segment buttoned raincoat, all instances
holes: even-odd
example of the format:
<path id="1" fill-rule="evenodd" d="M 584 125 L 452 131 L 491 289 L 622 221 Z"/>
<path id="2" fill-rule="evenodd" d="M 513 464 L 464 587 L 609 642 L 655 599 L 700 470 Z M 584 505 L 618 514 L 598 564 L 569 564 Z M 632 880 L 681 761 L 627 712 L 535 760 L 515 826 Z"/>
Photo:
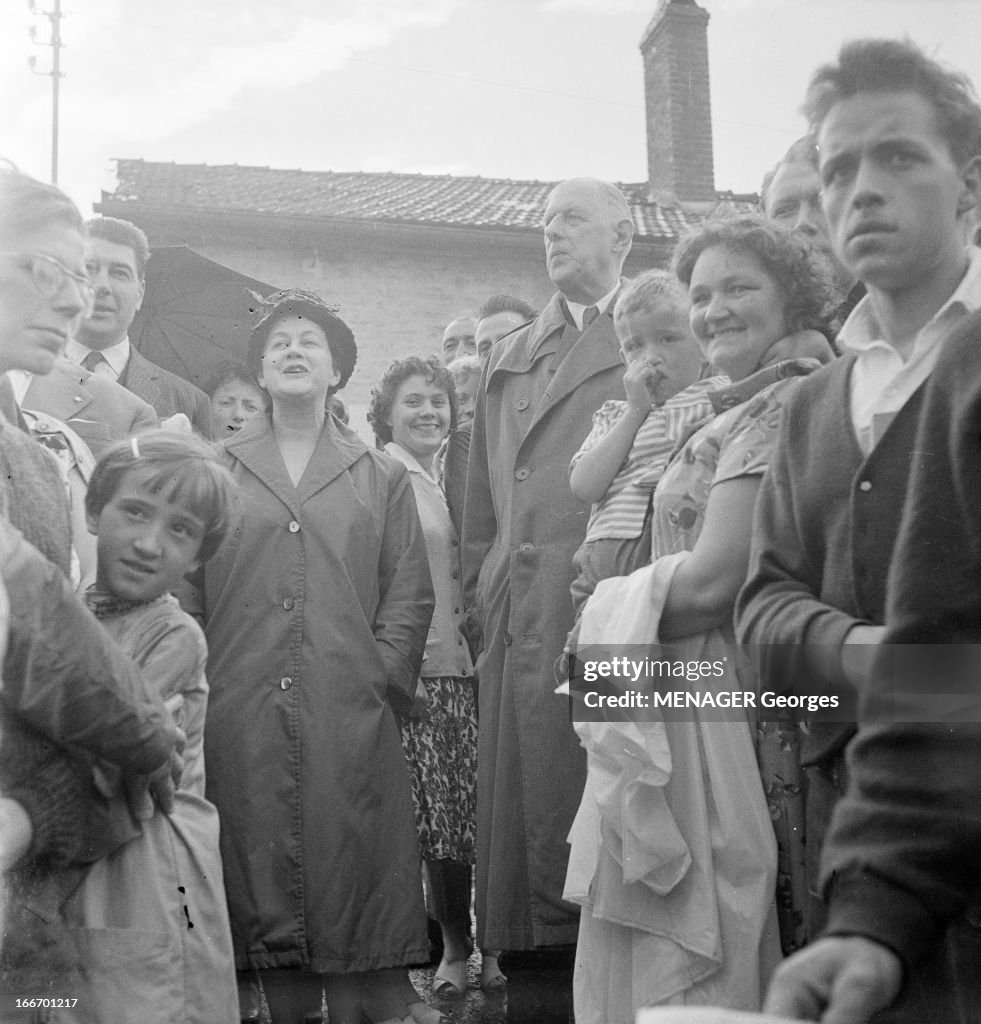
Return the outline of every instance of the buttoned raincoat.
<path id="1" fill-rule="evenodd" d="M 428 558 L 406 469 L 368 446 L 329 416 L 299 486 L 292 485 L 268 418 L 251 424 L 224 445 L 226 460 L 239 485 L 240 522 L 205 570 L 205 611 L 211 693 L 206 731 L 207 794 L 220 811 L 222 851 L 237 967 L 300 967 L 329 974 L 371 970 L 424 959 L 428 951 L 409 776 L 390 700 L 409 699 L 414 692 L 434 604 Z"/>
<path id="2" fill-rule="evenodd" d="M 567 836 L 579 804 L 585 778 L 585 757 L 570 723 L 566 700 L 555 695 L 554 666 L 574 621 L 570 585 L 574 577 L 573 555 L 583 540 L 591 507 L 574 496 L 569 487 L 569 462 L 590 430 L 592 413 L 608 399 L 622 397 L 624 369 L 609 310 L 585 330 L 552 374 L 563 331 L 573 331 L 557 294 L 536 321 L 500 341 L 492 350 L 478 394 L 468 469 L 462 545 L 466 592 L 484 636 L 477 664 L 479 679 L 477 917 L 481 946 L 514 950 L 576 943 L 578 909 L 562 900 L 568 853 Z"/>

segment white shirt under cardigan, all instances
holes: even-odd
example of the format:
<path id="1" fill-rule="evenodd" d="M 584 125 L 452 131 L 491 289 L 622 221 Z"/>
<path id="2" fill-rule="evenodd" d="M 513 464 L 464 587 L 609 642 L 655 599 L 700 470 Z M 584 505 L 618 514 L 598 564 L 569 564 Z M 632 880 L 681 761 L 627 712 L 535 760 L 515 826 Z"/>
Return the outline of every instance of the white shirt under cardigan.
<path id="1" fill-rule="evenodd" d="M 848 317 L 839 334 L 838 341 L 843 350 L 857 354 L 850 381 L 850 415 L 859 446 L 866 455 L 870 453 L 892 419 L 932 372 L 939 353 L 939 343 L 960 320 L 981 307 L 981 250 L 973 246 L 968 249 L 969 263 L 965 275 L 954 292 L 920 331 L 906 360 L 883 337 L 874 315 L 869 296 L 863 298 Z"/>
<path id="2" fill-rule="evenodd" d="M 424 677 L 470 677 L 473 673 L 473 665 L 463 631 L 464 609 L 459 544 L 440 483 L 424 469 L 411 453 L 393 441 L 384 446 L 384 451 L 405 466 L 409 473 L 427 549 L 436 602 L 425 650 L 425 657 L 420 674 Z"/>

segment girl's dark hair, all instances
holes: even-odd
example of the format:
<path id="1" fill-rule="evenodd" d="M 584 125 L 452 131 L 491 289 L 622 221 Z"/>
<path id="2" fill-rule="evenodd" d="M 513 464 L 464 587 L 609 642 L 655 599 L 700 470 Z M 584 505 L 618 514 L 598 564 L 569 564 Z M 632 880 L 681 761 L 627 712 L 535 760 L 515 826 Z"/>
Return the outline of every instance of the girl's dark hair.
<path id="1" fill-rule="evenodd" d="M 455 386 L 452 375 L 437 355 L 425 356 L 411 355 L 394 361 L 390 364 L 378 385 L 372 388 L 367 420 L 372 427 L 379 447 L 393 440 L 392 427 L 387 423 L 398 391 L 403 382 L 414 375 L 422 376 L 426 382 L 446 391 L 450 406 L 450 430 L 455 429 L 457 422 L 457 399 Z"/>
<path id="2" fill-rule="evenodd" d="M 709 249 L 718 247 L 755 256 L 768 274 L 777 282 L 786 298 L 785 315 L 788 331 L 792 333 L 806 329 L 821 330 L 827 326 L 840 300 L 836 293 L 832 267 L 827 257 L 802 234 L 785 230 L 756 215 L 737 215 L 722 213 L 710 217 L 681 238 L 673 256 L 672 268 L 685 287 L 690 286 L 693 269 L 700 256 Z"/>
<path id="3" fill-rule="evenodd" d="M 144 483 L 152 490 L 175 496 L 187 506 L 188 510 L 203 521 L 205 530 L 198 557 L 204 562 L 217 551 L 230 526 L 235 483 L 230 473 L 220 463 L 214 448 L 196 436 L 157 429 L 142 433 L 108 447 L 100 458 L 89 482 L 85 500 L 86 514 L 96 520 L 118 489 L 125 474 L 131 470 L 148 470 L 151 474 Z"/>

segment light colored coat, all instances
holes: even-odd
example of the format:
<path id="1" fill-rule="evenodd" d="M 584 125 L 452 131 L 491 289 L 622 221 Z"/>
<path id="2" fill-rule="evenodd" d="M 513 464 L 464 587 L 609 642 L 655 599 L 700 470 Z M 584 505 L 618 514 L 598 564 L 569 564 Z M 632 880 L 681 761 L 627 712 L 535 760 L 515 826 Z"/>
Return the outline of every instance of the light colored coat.
<path id="1" fill-rule="evenodd" d="M 460 576 L 459 542 L 439 483 L 425 471 L 411 453 L 393 441 L 384 446 L 385 452 L 404 465 L 409 473 L 427 549 L 436 598 L 436 604 L 429 632 L 421 674 L 425 678 L 453 676 L 458 678 L 469 677 L 473 674 L 473 665 L 463 629 L 465 617 L 462 584 Z"/>
<path id="2" fill-rule="evenodd" d="M 159 811 L 127 842 L 95 862 L 65 905 L 63 915 L 83 967 L 73 989 L 83 1010 L 80 1018 L 105 1024 L 128 1024 L 136 1006 L 143 1024 L 234 1024 L 239 1020 L 236 984 L 219 852 L 219 818 L 215 807 L 204 798 L 205 774 L 203 739 L 208 688 L 204 673 L 206 646 L 199 626 L 167 595 L 151 603 L 102 620 L 102 624 L 119 647 L 139 665 L 144 679 L 164 699 L 183 696 L 179 720 L 187 738 L 181 783 L 169 815 Z M 114 799 L 122 802 L 121 790 Z"/>
<path id="3" fill-rule="evenodd" d="M 610 314 L 600 316 L 579 339 L 552 376 L 550 366 L 567 325 L 560 296 L 556 294 L 536 321 L 506 338 L 492 350 L 478 394 L 467 480 L 462 545 L 465 592 L 483 631 L 483 650 L 478 659 L 479 701 L 477 915 L 481 946 L 513 950 L 576 943 L 577 909 L 562 899 L 568 851 L 566 838 L 580 801 L 585 775 L 585 758 L 570 724 L 566 700 L 555 695 L 554 666 L 574 621 L 569 587 L 575 575 L 571 559 L 584 538 L 590 506 L 574 497 L 568 485 L 569 462 L 590 430 L 592 413 L 608 399 L 623 396 L 623 366 Z"/>
<path id="4" fill-rule="evenodd" d="M 47 414 L 63 421 L 78 434 L 97 458 L 109 444 L 124 439 L 132 434 L 158 426 L 158 418 L 153 406 L 114 381 L 93 373 L 65 358 L 58 360 L 49 375 L 33 375 L 21 405 L 25 409 Z"/>
<path id="5" fill-rule="evenodd" d="M 416 962 L 428 956 L 417 841 L 408 772 L 390 699 L 409 701 L 414 692 L 434 604 L 428 561 L 411 486 L 405 469 L 329 417 L 299 486 L 292 485 L 268 418 L 252 422 L 224 445 L 226 461 L 239 486 L 240 522 L 205 569 L 205 615 L 211 692 L 205 742 L 209 798 L 220 808 L 223 860 L 237 967 L 302 967 L 327 974 L 364 971 Z"/>

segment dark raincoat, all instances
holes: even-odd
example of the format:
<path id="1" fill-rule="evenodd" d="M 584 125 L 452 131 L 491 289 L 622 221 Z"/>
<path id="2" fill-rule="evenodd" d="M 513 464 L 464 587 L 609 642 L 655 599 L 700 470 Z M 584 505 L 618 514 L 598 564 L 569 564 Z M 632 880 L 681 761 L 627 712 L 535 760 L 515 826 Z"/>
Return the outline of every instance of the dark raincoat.
<path id="1" fill-rule="evenodd" d="M 554 665 L 574 621 L 570 585 L 574 578 L 573 555 L 583 540 L 591 506 L 575 498 L 569 487 L 569 462 L 591 429 L 592 413 L 610 398 L 623 396 L 623 365 L 610 314 L 601 315 L 577 341 L 552 376 L 551 366 L 567 323 L 557 294 L 535 322 L 512 333 L 492 350 L 478 396 L 468 468 L 462 543 L 464 582 L 483 631 L 483 651 L 476 664 L 479 672 L 477 919 L 482 947 L 514 950 L 576 943 L 579 909 L 561 900 L 568 857 L 567 835 L 579 805 L 585 778 L 585 755 L 572 728 L 566 701 L 555 695 Z"/>
<path id="2" fill-rule="evenodd" d="M 434 604 L 428 561 L 407 471 L 329 417 L 299 486 L 292 485 L 268 419 L 256 421 L 224 445 L 228 464 L 240 486 L 241 522 L 205 569 L 205 611 L 211 692 L 205 738 L 208 797 L 220 808 L 222 851 L 237 967 L 300 967 L 327 974 L 369 970 L 424 960 L 428 952 L 409 776 L 390 700 L 408 700 L 414 692 Z"/>

